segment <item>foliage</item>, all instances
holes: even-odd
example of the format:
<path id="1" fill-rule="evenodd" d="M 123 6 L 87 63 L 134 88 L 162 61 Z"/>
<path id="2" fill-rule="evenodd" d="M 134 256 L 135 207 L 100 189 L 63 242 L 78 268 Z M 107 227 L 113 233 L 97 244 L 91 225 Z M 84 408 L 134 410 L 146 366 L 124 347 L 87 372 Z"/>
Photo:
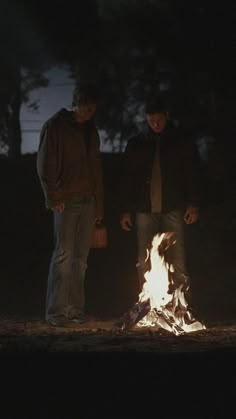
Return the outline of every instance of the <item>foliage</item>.
<path id="1" fill-rule="evenodd" d="M 8 118 L 10 108 L 17 115 L 21 103 L 27 99 L 29 91 L 36 86 L 45 86 L 47 82 L 43 76 L 45 68 L 56 62 L 63 62 L 71 65 L 71 76 L 76 78 L 79 83 L 89 79 L 95 81 L 100 88 L 101 98 L 97 122 L 99 127 L 105 134 L 107 140 L 114 144 L 118 141 L 122 150 L 122 144 L 144 124 L 143 104 L 146 97 L 151 91 L 162 92 L 166 95 L 172 116 L 193 129 L 200 129 L 207 123 L 214 124 L 222 113 L 228 115 L 235 106 L 235 57 L 234 2 L 230 0 L 224 8 L 207 0 L 200 0 L 196 3 L 183 0 L 176 2 L 169 0 L 117 0 L 113 1 L 99 0 L 73 1 L 68 5 L 63 2 L 41 0 L 40 4 L 28 0 L 2 0 L 1 5 L 0 22 L 2 33 L 0 40 L 0 57 L 3 64 L 0 73 L 0 134 L 2 141 L 7 141 Z M 235 121 L 234 116 L 231 112 L 230 120 Z M 20 141 L 19 135 L 15 135 L 16 141 Z M 29 104 L 34 107 L 38 104 Z"/>
<path id="2" fill-rule="evenodd" d="M 221 85 L 230 86 L 229 72 L 219 60 L 219 53 L 223 61 L 230 60 L 230 55 L 223 47 L 223 37 L 228 35 L 221 33 L 219 40 L 218 24 L 223 15 L 218 14 L 217 6 L 212 7 L 210 3 L 202 0 L 195 4 L 184 1 L 174 2 L 170 0 L 162 1 L 134 1 L 126 2 L 122 0 L 113 2 L 97 0 L 97 16 L 98 24 L 91 28 L 89 39 L 83 42 L 83 54 L 79 54 L 72 68 L 77 79 L 81 82 L 85 79 L 94 79 L 101 88 L 100 112 L 97 119 L 99 127 L 105 131 L 107 140 L 113 143 L 118 139 L 123 143 L 141 127 L 144 120 L 143 103 L 147 95 L 152 91 L 158 92 L 162 91 L 169 103 L 169 110 L 173 117 L 177 119 L 191 129 L 200 130 L 204 126 L 213 124 L 217 119 L 220 111 L 220 104 L 226 100 L 226 106 L 230 107 L 229 98 L 223 94 Z M 224 17 L 225 21 L 230 11 L 230 7 Z M 231 49 L 234 47 L 232 40 Z"/>
<path id="3" fill-rule="evenodd" d="M 101 100 L 98 121 L 100 128 L 106 131 L 107 141 L 114 142 L 117 138 L 125 142 L 127 138 L 137 132 L 144 120 L 143 103 L 150 91 L 163 91 L 169 103 L 170 114 L 190 129 L 201 130 L 216 123 L 222 110 L 222 103 L 228 111 L 232 105 L 229 92 L 236 87 L 232 77 L 235 66 L 232 54 L 235 50 L 234 38 L 228 36 L 232 33 L 226 29 L 224 33 L 218 31 L 219 25 L 228 20 L 233 6 L 225 7 L 223 15 L 217 6 L 202 0 L 195 4 L 180 0 L 179 2 L 165 1 L 121 1 L 109 2 L 97 0 L 99 25 L 93 31 L 88 44 L 84 43 L 84 49 L 90 52 L 77 57 L 77 78 L 82 82 L 84 78 L 95 79 L 101 88 Z M 227 40 L 228 49 L 224 49 L 224 39 Z M 224 65 L 229 62 L 229 68 Z"/>
<path id="4" fill-rule="evenodd" d="M 27 10 L 23 7 L 25 4 L 13 0 L 7 1 L 3 0 L 1 3 L 0 20 L 1 31 L 0 46 L 0 58 L 2 63 L 0 73 L 0 91 L 1 95 L 0 104 L 0 117 L 1 121 L 0 130 L 0 143 L 1 151 L 13 157 L 18 157 L 21 152 L 21 134 L 19 117 L 21 104 L 28 101 L 28 95 L 29 91 L 36 87 L 47 85 L 47 81 L 43 74 L 46 64 L 43 58 L 42 44 L 38 34 L 33 25 Z"/>

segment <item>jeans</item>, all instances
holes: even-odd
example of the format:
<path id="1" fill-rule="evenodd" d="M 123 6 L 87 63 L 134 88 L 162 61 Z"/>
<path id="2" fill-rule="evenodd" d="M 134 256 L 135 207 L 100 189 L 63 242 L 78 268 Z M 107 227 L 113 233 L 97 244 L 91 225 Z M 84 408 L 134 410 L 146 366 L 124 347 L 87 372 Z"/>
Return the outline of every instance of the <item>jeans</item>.
<path id="1" fill-rule="evenodd" d="M 140 289 L 145 281 L 144 275 L 146 271 L 150 269 L 145 260 L 147 256 L 147 249 L 150 249 L 153 237 L 158 233 L 170 232 L 174 232 L 175 234 L 176 243 L 167 250 L 168 254 L 168 262 L 172 264 L 174 268 L 174 277 L 175 289 L 182 285 L 187 289 L 189 288 L 189 277 L 186 265 L 184 234 L 184 226 L 183 211 L 177 210 L 166 214 L 152 213 L 136 213 L 136 220 L 137 242 L 137 255 L 138 259 L 137 266 Z M 188 291 L 188 299 L 190 302 L 190 291 Z"/>
<path id="2" fill-rule="evenodd" d="M 95 218 L 95 197 L 90 197 L 76 196 L 71 201 L 66 204 L 65 209 L 62 213 L 54 212 L 54 235 L 55 245 L 51 260 L 49 271 L 47 292 L 46 305 L 46 320 L 59 317 L 72 318 L 84 314 L 85 298 L 85 291 L 84 284 L 87 265 L 87 261 Z"/>

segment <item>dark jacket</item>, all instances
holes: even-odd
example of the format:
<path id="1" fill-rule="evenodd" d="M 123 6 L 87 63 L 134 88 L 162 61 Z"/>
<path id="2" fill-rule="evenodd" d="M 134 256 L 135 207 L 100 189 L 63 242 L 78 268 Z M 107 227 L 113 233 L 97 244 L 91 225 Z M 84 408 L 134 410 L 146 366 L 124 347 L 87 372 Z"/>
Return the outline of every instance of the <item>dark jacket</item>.
<path id="1" fill-rule="evenodd" d="M 75 194 L 90 195 L 95 195 L 96 199 L 98 216 L 103 216 L 103 180 L 100 150 L 99 151 L 100 142 L 97 130 L 92 121 L 80 124 L 73 118 L 73 112 L 63 108 L 48 120 L 43 126 L 40 135 L 40 143 L 37 156 L 37 170 L 45 197 L 46 207 L 51 208 L 61 202 L 65 202 L 71 199 Z"/>
<path id="2" fill-rule="evenodd" d="M 173 127 L 166 127 L 160 136 L 160 157 L 162 192 L 162 213 L 166 213 L 178 209 L 186 209 L 188 205 L 199 206 L 200 202 L 200 162 L 197 150 L 191 140 L 185 137 L 181 130 Z M 151 129 L 147 134 L 141 134 L 130 139 L 127 144 L 123 158 L 123 169 L 121 185 L 121 213 L 128 212 L 151 212 L 150 190 L 152 169 L 155 151 L 155 145 Z"/>

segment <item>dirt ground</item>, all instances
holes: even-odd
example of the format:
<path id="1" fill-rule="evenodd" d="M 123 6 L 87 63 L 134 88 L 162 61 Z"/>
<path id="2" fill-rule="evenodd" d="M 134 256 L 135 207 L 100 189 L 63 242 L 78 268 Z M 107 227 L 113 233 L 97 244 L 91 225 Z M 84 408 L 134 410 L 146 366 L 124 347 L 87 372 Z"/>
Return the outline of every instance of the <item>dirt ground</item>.
<path id="1" fill-rule="evenodd" d="M 3 418 L 95 418 L 99 417 L 114 418 L 131 418 L 151 416 L 156 409 L 156 417 L 194 419 L 235 417 L 229 415 L 234 405 L 236 366 L 235 362 L 236 348 L 236 325 L 217 325 L 209 327 L 205 330 L 181 336 L 176 336 L 163 330 L 137 329 L 126 331 L 114 331 L 114 321 L 91 319 L 86 325 L 67 328 L 52 328 L 40 319 L 26 319 L 2 318 L 0 322 L 0 362 L 2 389 L 0 398 L 2 411 L 6 412 Z"/>
<path id="2" fill-rule="evenodd" d="M 53 328 L 47 325 L 43 319 L 28 319 L 9 317 L 0 319 L 0 364 L 2 387 L 0 401 L 5 413 L 4 418 L 94 418 L 98 417 L 117 418 L 127 418 L 142 417 L 148 414 L 153 415 L 153 409 L 158 411 L 157 417 L 174 418 L 226 418 L 234 405 L 234 397 L 236 366 L 235 360 L 236 350 L 236 324 L 221 324 L 208 326 L 205 330 L 178 336 L 161 329 L 140 329 L 134 328 L 128 331 L 121 331 L 114 328 L 114 319 L 107 320 L 90 319 L 86 325 L 63 328 Z"/>
<path id="3" fill-rule="evenodd" d="M 25 319 L 3 318 L 0 321 L 0 353 L 31 354 L 35 352 L 50 354 L 58 353 L 89 352 L 93 353 L 106 352 L 127 352 L 154 353 L 158 355 L 204 352 L 226 349 L 236 349 L 236 325 L 225 325 L 221 324 L 209 326 L 204 330 L 189 333 L 179 336 L 160 328 L 137 327 L 136 326 L 129 330 L 121 330 L 116 327 L 116 319 L 108 320 L 89 319 L 85 325 L 70 325 L 64 328 L 54 327 L 49 326 L 44 320 L 34 319 Z"/>

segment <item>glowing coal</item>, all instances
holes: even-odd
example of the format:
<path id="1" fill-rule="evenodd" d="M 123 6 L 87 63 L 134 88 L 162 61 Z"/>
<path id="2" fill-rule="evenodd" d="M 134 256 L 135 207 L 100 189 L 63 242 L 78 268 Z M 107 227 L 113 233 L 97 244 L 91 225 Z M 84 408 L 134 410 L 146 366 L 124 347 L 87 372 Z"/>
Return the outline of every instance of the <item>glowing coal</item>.
<path id="1" fill-rule="evenodd" d="M 184 283 L 175 288 L 174 276 L 174 269 L 173 265 L 166 262 L 165 254 L 167 249 L 175 243 L 174 233 L 164 233 L 154 236 L 150 251 L 147 251 L 147 258 L 150 262 L 150 270 L 145 273 L 145 281 L 137 303 L 117 322 L 116 326 L 122 329 L 129 329 L 133 327 L 139 328 L 144 327 L 150 327 L 161 328 L 178 335 L 206 329 L 205 325 L 201 322 L 195 319 L 189 307 L 185 297 L 186 288 Z"/>

